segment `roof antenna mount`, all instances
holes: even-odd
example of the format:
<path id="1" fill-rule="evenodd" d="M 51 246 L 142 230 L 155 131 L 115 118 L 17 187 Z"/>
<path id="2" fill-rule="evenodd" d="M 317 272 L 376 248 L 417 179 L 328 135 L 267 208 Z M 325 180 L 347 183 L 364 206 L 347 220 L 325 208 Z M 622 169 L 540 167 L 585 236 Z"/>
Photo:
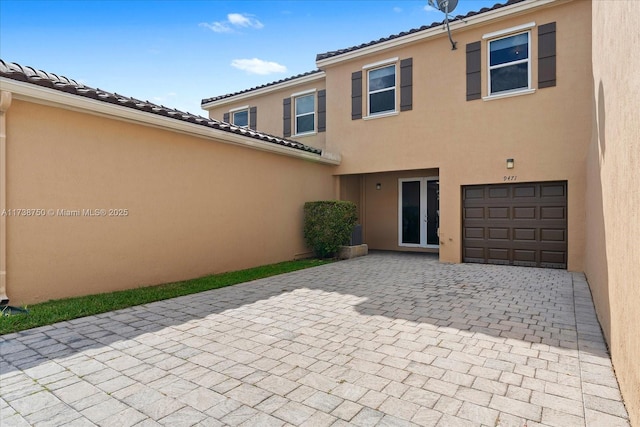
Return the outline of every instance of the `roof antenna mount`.
<path id="1" fill-rule="evenodd" d="M 445 14 L 445 24 L 448 34 L 449 40 L 452 46 L 452 50 L 456 50 L 457 48 L 456 46 L 457 42 L 453 41 L 449 24 L 449 13 L 453 11 L 457 6 L 459 0 L 428 0 L 429 5 L 436 8 Z"/>

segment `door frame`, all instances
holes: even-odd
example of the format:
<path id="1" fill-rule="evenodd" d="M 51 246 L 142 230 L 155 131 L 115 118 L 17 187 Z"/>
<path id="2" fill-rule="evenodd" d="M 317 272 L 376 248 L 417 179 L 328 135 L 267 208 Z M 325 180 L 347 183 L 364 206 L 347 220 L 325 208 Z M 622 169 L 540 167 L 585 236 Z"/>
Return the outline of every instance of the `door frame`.
<path id="1" fill-rule="evenodd" d="M 399 247 L 420 248 L 438 249 L 440 245 L 438 244 L 427 244 L 427 229 L 426 225 L 421 227 L 420 232 L 420 244 L 406 243 L 402 243 L 402 227 L 403 223 L 402 219 L 402 186 L 403 182 L 411 182 L 420 181 L 420 216 L 423 220 L 422 224 L 426 223 L 427 207 L 427 185 L 429 181 L 439 181 L 439 176 L 427 176 L 429 177 L 398 178 L 398 245 Z M 439 182 L 438 184 L 438 192 L 439 190 Z M 439 228 L 438 230 L 438 237 L 439 235 Z"/>

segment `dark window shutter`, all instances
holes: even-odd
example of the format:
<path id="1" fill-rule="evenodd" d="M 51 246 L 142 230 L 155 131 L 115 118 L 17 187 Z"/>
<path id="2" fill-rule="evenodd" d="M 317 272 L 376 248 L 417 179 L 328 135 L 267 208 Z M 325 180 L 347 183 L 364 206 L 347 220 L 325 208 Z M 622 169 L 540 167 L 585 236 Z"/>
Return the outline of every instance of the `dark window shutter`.
<path id="1" fill-rule="evenodd" d="M 466 44 L 466 74 L 467 82 L 466 84 L 467 88 L 466 97 L 467 101 L 473 100 L 481 98 L 481 41 Z"/>
<path id="2" fill-rule="evenodd" d="M 352 73 L 352 120 L 361 119 L 362 117 L 362 71 L 359 71 Z"/>
<path id="3" fill-rule="evenodd" d="M 317 110 L 318 118 L 318 132 L 326 132 L 326 90 L 320 90 L 317 94 L 317 106 L 318 112 Z"/>
<path id="4" fill-rule="evenodd" d="M 252 130 L 256 130 L 257 126 L 257 107 L 254 106 L 249 109 L 249 128 Z"/>
<path id="5" fill-rule="evenodd" d="M 539 26 L 538 31 L 538 88 L 543 88 L 556 86 L 556 22 L 549 23 Z"/>
<path id="6" fill-rule="evenodd" d="M 405 111 L 412 110 L 412 58 L 409 58 L 401 60 L 400 65 L 400 110 Z"/>
<path id="7" fill-rule="evenodd" d="M 229 123 L 230 121 L 230 113 L 224 113 L 223 116 L 223 122 Z"/>
<path id="8" fill-rule="evenodd" d="M 291 98 L 284 98 L 283 101 L 283 137 L 291 137 Z"/>

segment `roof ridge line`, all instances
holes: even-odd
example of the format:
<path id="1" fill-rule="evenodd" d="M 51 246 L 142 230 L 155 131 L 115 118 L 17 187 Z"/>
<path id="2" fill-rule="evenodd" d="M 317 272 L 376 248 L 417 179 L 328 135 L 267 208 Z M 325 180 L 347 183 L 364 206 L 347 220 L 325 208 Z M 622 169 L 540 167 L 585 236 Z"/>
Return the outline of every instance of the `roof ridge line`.
<path id="1" fill-rule="evenodd" d="M 415 28 L 375 40 L 342 49 L 321 53 L 316 55 L 316 62 L 331 58 L 362 49 L 389 41 L 431 29 L 445 24 L 445 20 L 438 22 L 434 22 L 429 25 L 424 25 L 418 28 Z M 504 7 L 523 2 L 528 0 L 507 0 L 502 3 L 499 2 L 490 7 L 486 7 L 482 8 L 478 11 L 471 11 L 464 15 L 458 15 L 448 21 L 451 23 L 456 21 L 463 20 L 468 18 Z"/>
<path id="2" fill-rule="evenodd" d="M 231 93 L 226 94 L 202 99 L 201 104 L 202 105 L 221 100 L 229 98 L 246 93 L 288 82 L 296 79 L 309 76 L 323 72 L 323 70 L 319 69 L 314 70 L 302 73 L 275 81 L 267 83 L 261 85 Z"/>

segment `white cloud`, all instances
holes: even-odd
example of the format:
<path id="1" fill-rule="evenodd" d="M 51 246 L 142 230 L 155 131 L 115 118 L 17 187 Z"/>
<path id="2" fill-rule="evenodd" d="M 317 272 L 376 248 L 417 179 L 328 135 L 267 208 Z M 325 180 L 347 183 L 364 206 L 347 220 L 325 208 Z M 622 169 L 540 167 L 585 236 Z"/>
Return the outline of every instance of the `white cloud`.
<path id="1" fill-rule="evenodd" d="M 435 8 L 427 4 L 428 5 L 425 5 L 423 9 L 427 12 L 436 12 L 439 10 Z"/>
<path id="2" fill-rule="evenodd" d="M 400 13 L 404 10 L 400 7 L 394 7 L 393 10 L 396 13 Z"/>
<path id="3" fill-rule="evenodd" d="M 228 22 L 235 26 L 248 27 L 256 29 L 260 29 L 265 26 L 258 20 L 252 17 L 252 15 L 245 15 L 237 13 L 232 13 L 227 15 Z"/>
<path id="4" fill-rule="evenodd" d="M 276 73 L 283 73 L 287 71 L 286 66 L 270 61 L 266 61 L 256 58 L 251 59 L 234 59 L 231 63 L 232 66 L 236 68 L 247 72 L 251 74 L 255 74 L 264 75 Z"/>
<path id="5" fill-rule="evenodd" d="M 221 22 L 214 22 L 210 24 L 208 23 L 200 23 L 199 26 L 210 29 L 211 30 L 217 33 L 226 33 L 234 31 L 225 23 Z"/>
<path id="6" fill-rule="evenodd" d="M 252 15 L 236 13 L 229 13 L 226 21 L 218 21 L 211 23 L 200 23 L 199 26 L 209 29 L 217 33 L 229 33 L 234 31 L 234 28 L 245 28 L 262 29 L 264 26 L 259 20 L 255 19 Z"/>

